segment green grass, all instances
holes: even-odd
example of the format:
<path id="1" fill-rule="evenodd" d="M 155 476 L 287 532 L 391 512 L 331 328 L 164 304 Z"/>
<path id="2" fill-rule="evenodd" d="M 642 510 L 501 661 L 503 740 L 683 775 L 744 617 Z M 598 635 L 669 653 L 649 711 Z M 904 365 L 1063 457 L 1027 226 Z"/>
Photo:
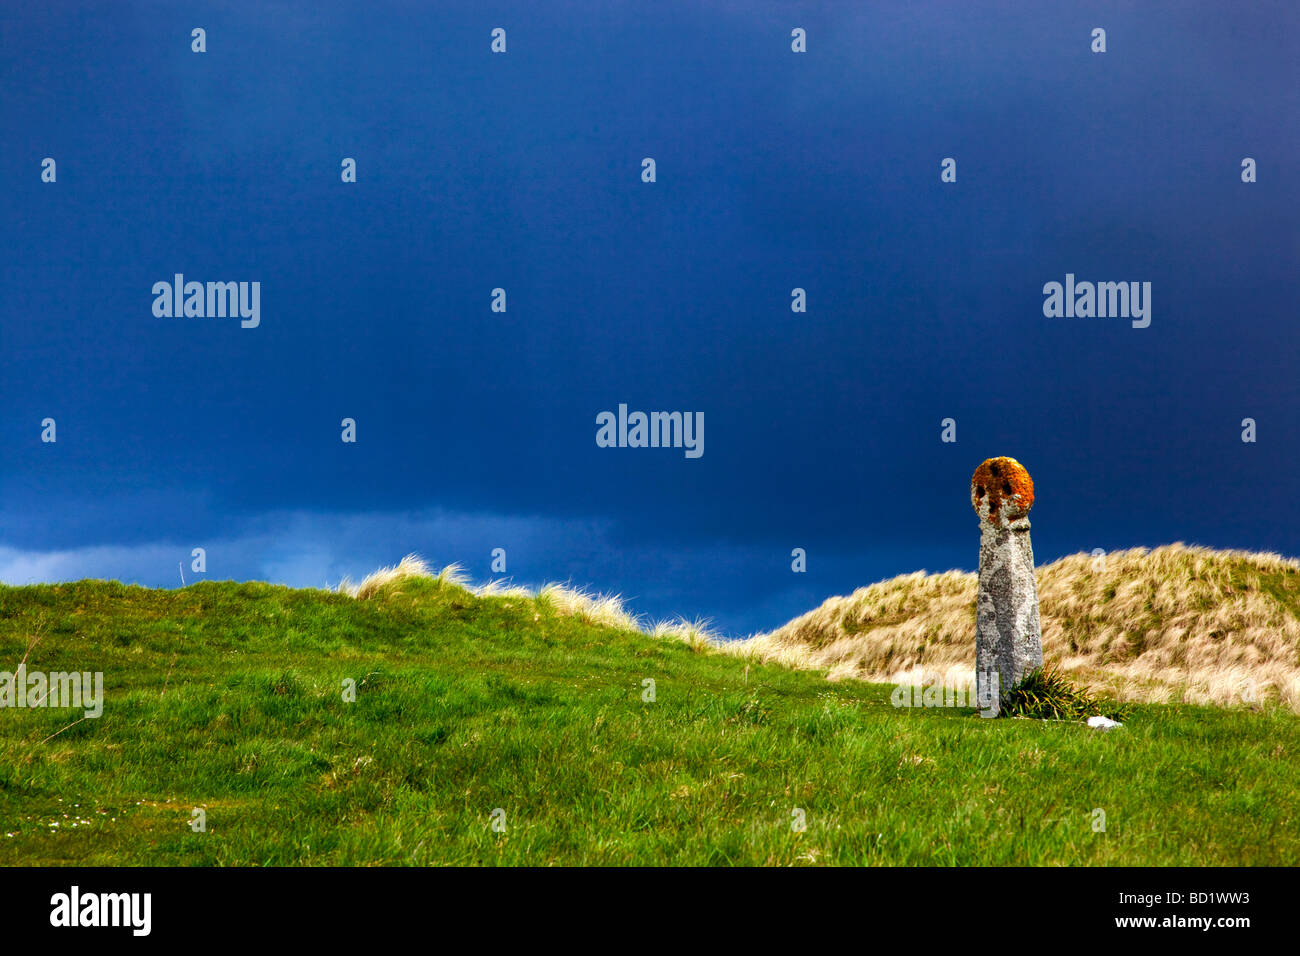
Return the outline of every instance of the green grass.
<path id="1" fill-rule="evenodd" d="M 826 681 L 820 676 L 698 651 L 680 642 L 594 626 L 525 597 L 479 598 L 449 584 L 416 579 L 369 600 L 258 584 L 204 583 L 173 592 L 90 582 L 0 589 L 0 670 L 13 670 L 36 634 L 28 669 L 104 671 L 107 697 L 99 720 L 64 710 L 0 710 L 0 865 L 565 864 L 1296 864 L 1300 852 L 1300 718 L 1286 710 L 1225 710 L 1187 706 L 1134 706 L 1123 729 L 1103 733 L 1062 721 L 981 719 L 973 709 L 894 709 L 888 686 Z M 206 809 L 206 833 L 188 826 L 195 806 Z M 345 677 L 358 683 L 354 704 L 341 697 Z M 496 808 L 505 813 L 505 833 L 489 826 Z M 655 681 L 656 700 L 642 701 L 645 679 Z M 796 808 L 803 811 L 807 829 L 791 830 Z M 1105 812 L 1105 832 L 1094 831 L 1095 808 Z"/>

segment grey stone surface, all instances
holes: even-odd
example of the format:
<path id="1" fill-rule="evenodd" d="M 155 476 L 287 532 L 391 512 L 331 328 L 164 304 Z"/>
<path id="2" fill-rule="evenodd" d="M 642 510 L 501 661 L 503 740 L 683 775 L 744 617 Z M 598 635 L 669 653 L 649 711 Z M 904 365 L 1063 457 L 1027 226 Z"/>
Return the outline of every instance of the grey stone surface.
<path id="1" fill-rule="evenodd" d="M 1032 484 L 1026 471 L 1014 459 L 998 458 L 982 463 L 972 480 L 972 503 L 980 517 L 981 531 L 977 607 L 976 676 L 997 672 L 1000 698 L 1026 674 L 1043 666 L 1041 633 L 1028 512 L 1033 503 Z"/>

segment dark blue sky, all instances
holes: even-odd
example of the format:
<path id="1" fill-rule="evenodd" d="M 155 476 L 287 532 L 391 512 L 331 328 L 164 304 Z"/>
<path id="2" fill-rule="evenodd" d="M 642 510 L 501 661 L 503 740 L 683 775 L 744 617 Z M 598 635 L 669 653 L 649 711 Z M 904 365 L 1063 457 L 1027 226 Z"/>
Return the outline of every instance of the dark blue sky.
<path id="1" fill-rule="evenodd" d="M 727 634 L 770 628 L 832 595 L 905 571 L 975 566 L 979 530 L 967 496 L 971 471 L 989 455 L 1014 455 L 1035 477 L 1034 542 L 1039 563 L 1073 552 L 1183 541 L 1299 554 L 1300 211 L 1300 14 L 1293 3 L 1176 3 L 197 3 L 5 4 L 0 22 L 0 578 L 11 583 L 95 576 L 173 587 L 194 546 L 208 549 L 208 576 L 331 585 L 414 551 L 488 580 L 491 549 L 506 548 L 509 575 L 526 584 L 558 579 L 624 594 L 638 613 L 710 617 Z M 597 448 L 595 416 L 618 407 L 704 412 L 705 451 Z M 1043 285 L 1069 273 L 1081 280 L 1152 282 L 1152 321 L 1043 317 Z M 261 321 L 154 317 L 152 284 L 180 272 L 190 280 L 261 282 Z M 358 183 L 340 182 L 341 158 L 357 158 Z M 791 548 L 807 548 L 808 573 L 791 573 Z M 489 52 L 491 29 L 506 28 L 508 53 Z M 942 158 L 958 160 L 958 182 L 940 183 Z M 806 28 L 808 53 L 790 52 L 792 28 Z M 790 312 L 792 288 L 807 289 L 808 312 Z M 207 53 L 191 53 L 191 28 L 207 30 Z M 1258 161 L 1258 183 L 1241 182 L 1242 158 Z M 1092 28 L 1106 28 L 1107 53 L 1090 52 Z M 358 442 L 340 442 L 342 418 L 357 420 Z M 508 312 L 489 311 L 494 287 L 507 289 Z M 56 419 L 58 443 L 40 442 L 43 418 Z M 57 183 L 41 183 L 43 158 L 57 160 Z M 957 443 L 939 441 L 945 417 L 957 420 Z M 1258 442 L 1240 441 L 1244 417 L 1257 420 Z M 657 183 L 640 181 L 645 156 L 657 160 Z"/>

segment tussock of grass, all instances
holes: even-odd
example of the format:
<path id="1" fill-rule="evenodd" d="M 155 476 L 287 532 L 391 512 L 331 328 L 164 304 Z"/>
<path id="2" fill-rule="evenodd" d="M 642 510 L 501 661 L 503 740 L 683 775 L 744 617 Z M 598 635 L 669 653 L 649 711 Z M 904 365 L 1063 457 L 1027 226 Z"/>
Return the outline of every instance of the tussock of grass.
<path id="1" fill-rule="evenodd" d="M 1176 544 L 1150 550 L 1141 548 L 1107 554 L 1103 565 L 1086 553 L 1069 556 L 1037 569 L 1044 655 L 1086 688 L 1124 700 L 1147 702 L 1175 701 L 1250 706 L 1272 699 L 1300 712 L 1300 562 L 1273 554 L 1215 550 Z M 913 573 L 865 587 L 845 597 L 835 597 L 775 631 L 725 645 L 725 651 L 758 660 L 827 671 L 831 677 L 901 683 L 921 672 L 972 685 L 977 574 L 950 571 L 938 574 Z"/>
<path id="2" fill-rule="evenodd" d="M 427 562 L 416 554 L 408 554 L 395 566 L 381 568 L 370 574 L 358 585 L 354 585 L 345 577 L 337 587 L 339 593 L 347 594 L 359 600 L 372 599 L 393 587 L 412 580 L 433 580 L 453 587 L 466 588 L 468 579 L 459 563 L 448 565 L 435 575 Z"/>
<path id="3" fill-rule="evenodd" d="M 1086 689 L 1079 687 L 1057 668 L 1050 664 L 1026 675 L 1003 696 L 999 712 L 999 717 L 1019 717 L 1050 720 L 1085 720 L 1094 716 L 1101 716 L 1120 721 L 1126 720 L 1132 711 L 1131 706 L 1101 699 Z"/>
<path id="4" fill-rule="evenodd" d="M 543 587 L 537 594 L 537 600 L 562 615 L 573 616 L 590 623 L 599 624 L 623 630 L 637 631 L 641 629 L 638 619 L 626 611 L 619 595 L 599 595 L 553 583 Z"/>

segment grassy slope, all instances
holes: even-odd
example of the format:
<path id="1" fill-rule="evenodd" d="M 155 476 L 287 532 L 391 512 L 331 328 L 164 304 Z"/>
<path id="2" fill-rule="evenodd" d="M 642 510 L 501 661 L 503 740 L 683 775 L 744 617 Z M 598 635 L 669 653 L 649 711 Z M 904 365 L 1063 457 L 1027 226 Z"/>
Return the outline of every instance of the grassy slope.
<path id="1" fill-rule="evenodd" d="M 1076 725 L 981 719 L 969 710 L 895 710 L 887 686 L 825 681 L 822 674 L 741 660 L 559 614 L 555 602 L 521 597 L 477 597 L 451 584 L 425 579 L 400 582 L 367 599 L 257 584 L 205 583 L 170 592 L 96 582 L 0 589 L 0 670 L 12 670 L 36 634 L 28 668 L 105 672 L 105 713 L 46 739 L 80 715 L 56 710 L 0 710 L 0 864 L 796 864 L 1296 864 L 1300 853 L 1300 717 L 1277 706 L 1258 711 L 1142 704 L 1124 729 L 1104 734 Z M 194 806 L 206 807 L 208 832 L 194 834 L 187 825 Z M 347 676 L 360 684 L 356 703 L 344 703 L 339 689 Z M 488 815 L 499 806 L 506 814 L 506 833 L 491 832 Z M 657 701 L 642 702 L 643 679 L 656 680 Z M 1106 812 L 1106 833 L 1092 832 L 1093 808 Z M 796 806 L 807 813 L 804 833 L 789 826 Z"/>

